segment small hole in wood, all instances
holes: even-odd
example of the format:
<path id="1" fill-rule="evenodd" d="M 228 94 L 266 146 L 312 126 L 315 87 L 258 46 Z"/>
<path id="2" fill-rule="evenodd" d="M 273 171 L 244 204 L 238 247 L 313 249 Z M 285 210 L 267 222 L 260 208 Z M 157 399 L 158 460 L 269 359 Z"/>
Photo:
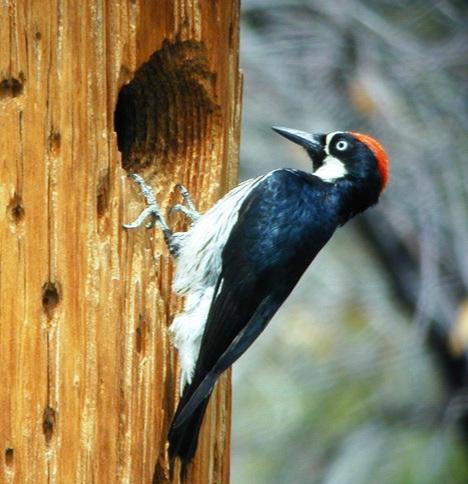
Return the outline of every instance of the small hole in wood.
<path id="1" fill-rule="evenodd" d="M 48 140 L 48 149 L 50 153 L 54 156 L 56 156 L 59 154 L 61 146 L 61 135 L 60 133 L 56 131 L 52 131 L 49 135 Z"/>
<path id="2" fill-rule="evenodd" d="M 13 465 L 14 461 L 14 449 L 12 448 L 6 448 L 5 451 L 5 463 L 7 467 L 11 467 Z"/>
<path id="3" fill-rule="evenodd" d="M 23 205 L 22 198 L 19 194 L 15 192 L 8 206 L 8 210 L 10 214 L 11 219 L 14 223 L 18 223 L 23 220 L 25 215 L 25 211 Z"/>
<path id="4" fill-rule="evenodd" d="M 148 324 L 144 316 L 140 314 L 139 317 L 138 324 L 136 330 L 136 349 L 138 353 L 145 353 L 146 345 L 146 339 L 148 328 Z"/>
<path id="5" fill-rule="evenodd" d="M 42 426 L 46 442 L 49 443 L 52 439 L 55 428 L 56 420 L 56 414 L 55 410 L 51 407 L 47 406 L 44 411 L 43 416 L 43 422 Z"/>
<path id="6" fill-rule="evenodd" d="M 100 175 L 97 188 L 96 209 L 98 217 L 102 217 L 107 211 L 109 207 L 110 201 L 110 174 L 109 170 L 107 170 Z"/>
<path id="7" fill-rule="evenodd" d="M 0 99 L 8 98 L 12 98 L 20 96 L 23 92 L 23 84 L 24 80 L 22 75 L 20 73 L 20 79 L 12 77 L 6 78 L 0 81 Z"/>
<path id="8" fill-rule="evenodd" d="M 155 163 L 169 163 L 181 157 L 186 159 L 188 152 L 195 158 L 200 136 L 215 136 L 214 130 L 221 129 L 220 118 L 220 109 L 215 98 L 215 75 L 209 71 L 205 48 L 202 43 L 191 41 L 180 41 L 172 43 L 166 41 L 160 50 L 156 51 L 135 73 L 134 78 L 120 89 L 114 114 L 114 128 L 117 135 L 118 148 L 122 155 L 122 164 L 124 169 L 130 172 L 138 171 Z"/>
<path id="9" fill-rule="evenodd" d="M 60 295 L 56 284 L 52 282 L 48 281 L 43 285 L 42 292 L 42 303 L 43 309 L 46 314 L 48 318 L 51 318 L 54 310 L 60 301 Z"/>

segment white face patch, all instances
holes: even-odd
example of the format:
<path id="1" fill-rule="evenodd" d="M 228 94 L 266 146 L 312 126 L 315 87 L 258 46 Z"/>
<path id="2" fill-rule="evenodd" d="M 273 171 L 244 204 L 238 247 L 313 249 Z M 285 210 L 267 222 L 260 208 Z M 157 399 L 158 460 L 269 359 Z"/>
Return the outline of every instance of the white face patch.
<path id="1" fill-rule="evenodd" d="M 337 158 L 331 155 L 330 156 L 329 145 L 333 138 L 336 134 L 340 134 L 343 132 L 338 131 L 330 133 L 326 136 L 326 143 L 324 149 L 327 155 L 323 162 L 322 166 L 316 170 L 313 174 L 318 177 L 325 181 L 329 182 L 333 182 L 337 179 L 342 178 L 348 173 L 344 164 Z"/>
<path id="2" fill-rule="evenodd" d="M 338 159 L 330 155 L 328 155 L 325 159 L 322 166 L 316 170 L 313 174 L 318 177 L 325 181 L 330 182 L 343 177 L 348 173 L 344 164 Z"/>

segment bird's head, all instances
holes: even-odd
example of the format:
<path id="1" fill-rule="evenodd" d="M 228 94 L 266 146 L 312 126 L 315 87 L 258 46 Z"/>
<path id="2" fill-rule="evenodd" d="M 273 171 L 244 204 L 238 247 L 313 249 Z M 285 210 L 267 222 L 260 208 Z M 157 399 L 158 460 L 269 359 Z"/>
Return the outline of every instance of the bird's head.
<path id="1" fill-rule="evenodd" d="M 354 132 L 334 132 L 327 134 L 314 134 L 282 127 L 272 127 L 276 132 L 304 148 L 312 160 L 314 175 L 328 182 L 336 182 L 340 180 L 364 181 L 369 189 L 372 184 L 375 188 L 377 198 L 386 186 L 389 176 L 389 166 L 388 157 L 382 145 L 371 136 Z"/>

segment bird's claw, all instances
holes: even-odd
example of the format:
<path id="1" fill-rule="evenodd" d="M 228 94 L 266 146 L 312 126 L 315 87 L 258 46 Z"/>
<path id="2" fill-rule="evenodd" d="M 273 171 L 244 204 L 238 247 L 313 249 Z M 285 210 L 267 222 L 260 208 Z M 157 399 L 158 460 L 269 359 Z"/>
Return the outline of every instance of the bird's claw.
<path id="1" fill-rule="evenodd" d="M 123 224 L 123 228 L 130 229 L 137 228 L 143 225 L 143 224 L 148 217 L 151 217 L 151 221 L 145 224 L 145 227 L 149 229 L 154 228 L 158 223 L 166 234 L 171 232 L 162 215 L 161 210 L 157 202 L 153 189 L 147 184 L 141 176 L 135 173 L 133 173 L 128 176 L 138 184 L 141 192 L 146 200 L 147 206 L 134 221 L 128 224 Z"/>
<path id="2" fill-rule="evenodd" d="M 145 198 L 147 203 L 148 207 L 154 206 L 158 211 L 159 209 L 152 187 L 145 183 L 144 179 L 136 173 L 133 173 L 128 176 L 136 182 L 139 186 L 141 192 Z"/>
<path id="3" fill-rule="evenodd" d="M 125 229 L 133 229 L 142 226 L 149 217 L 151 217 L 150 221 L 144 225 L 149 229 L 154 228 L 157 224 L 161 227 L 165 240 L 170 252 L 174 257 L 178 256 L 180 249 L 180 243 L 167 224 L 162 214 L 153 190 L 150 186 L 146 184 L 144 180 L 140 175 L 133 173 L 128 176 L 137 183 L 141 192 L 146 199 L 147 207 L 143 209 L 137 218 L 132 222 L 128 224 L 122 224 Z M 171 208 L 171 212 L 182 212 L 194 222 L 200 217 L 186 188 L 179 184 L 175 186 L 180 192 L 184 200 L 185 205 L 178 204 Z"/>
<path id="4" fill-rule="evenodd" d="M 176 184 L 175 186 L 181 194 L 184 201 L 184 205 L 182 204 L 177 204 L 173 206 L 170 210 L 171 213 L 178 212 L 182 213 L 192 220 L 193 223 L 198 220 L 200 216 L 190 195 L 188 191 L 183 184 Z"/>

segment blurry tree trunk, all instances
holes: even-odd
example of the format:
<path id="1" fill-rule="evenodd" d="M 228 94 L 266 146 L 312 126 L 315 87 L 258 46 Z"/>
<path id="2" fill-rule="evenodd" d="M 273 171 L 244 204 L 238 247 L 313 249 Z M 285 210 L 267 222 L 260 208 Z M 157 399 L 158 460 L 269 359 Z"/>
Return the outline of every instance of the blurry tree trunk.
<path id="1" fill-rule="evenodd" d="M 216 2 L 205 0 L 86 0 L 80 3 L 57 0 L 5 0 L 0 6 L 0 203 L 3 215 L 0 226 L 0 366 L 3 372 L 0 393 L 0 482 L 55 482 L 179 482 L 177 469 L 170 478 L 165 437 L 178 395 L 176 356 L 166 330 L 182 301 L 171 294 L 173 263 L 158 231 L 123 231 L 120 225 L 133 219 L 145 202 L 126 175 L 128 171 L 138 171 L 155 187 L 163 209 L 178 199 L 173 185 L 179 181 L 187 185 L 202 211 L 211 205 L 236 179 L 241 82 L 238 67 L 239 0 Z M 224 376 L 215 392 L 205 419 L 196 459 L 186 479 L 190 483 L 228 482 L 229 471 L 230 394 L 228 376 Z M 171 223 L 183 230 L 182 218 L 173 216 Z"/>

